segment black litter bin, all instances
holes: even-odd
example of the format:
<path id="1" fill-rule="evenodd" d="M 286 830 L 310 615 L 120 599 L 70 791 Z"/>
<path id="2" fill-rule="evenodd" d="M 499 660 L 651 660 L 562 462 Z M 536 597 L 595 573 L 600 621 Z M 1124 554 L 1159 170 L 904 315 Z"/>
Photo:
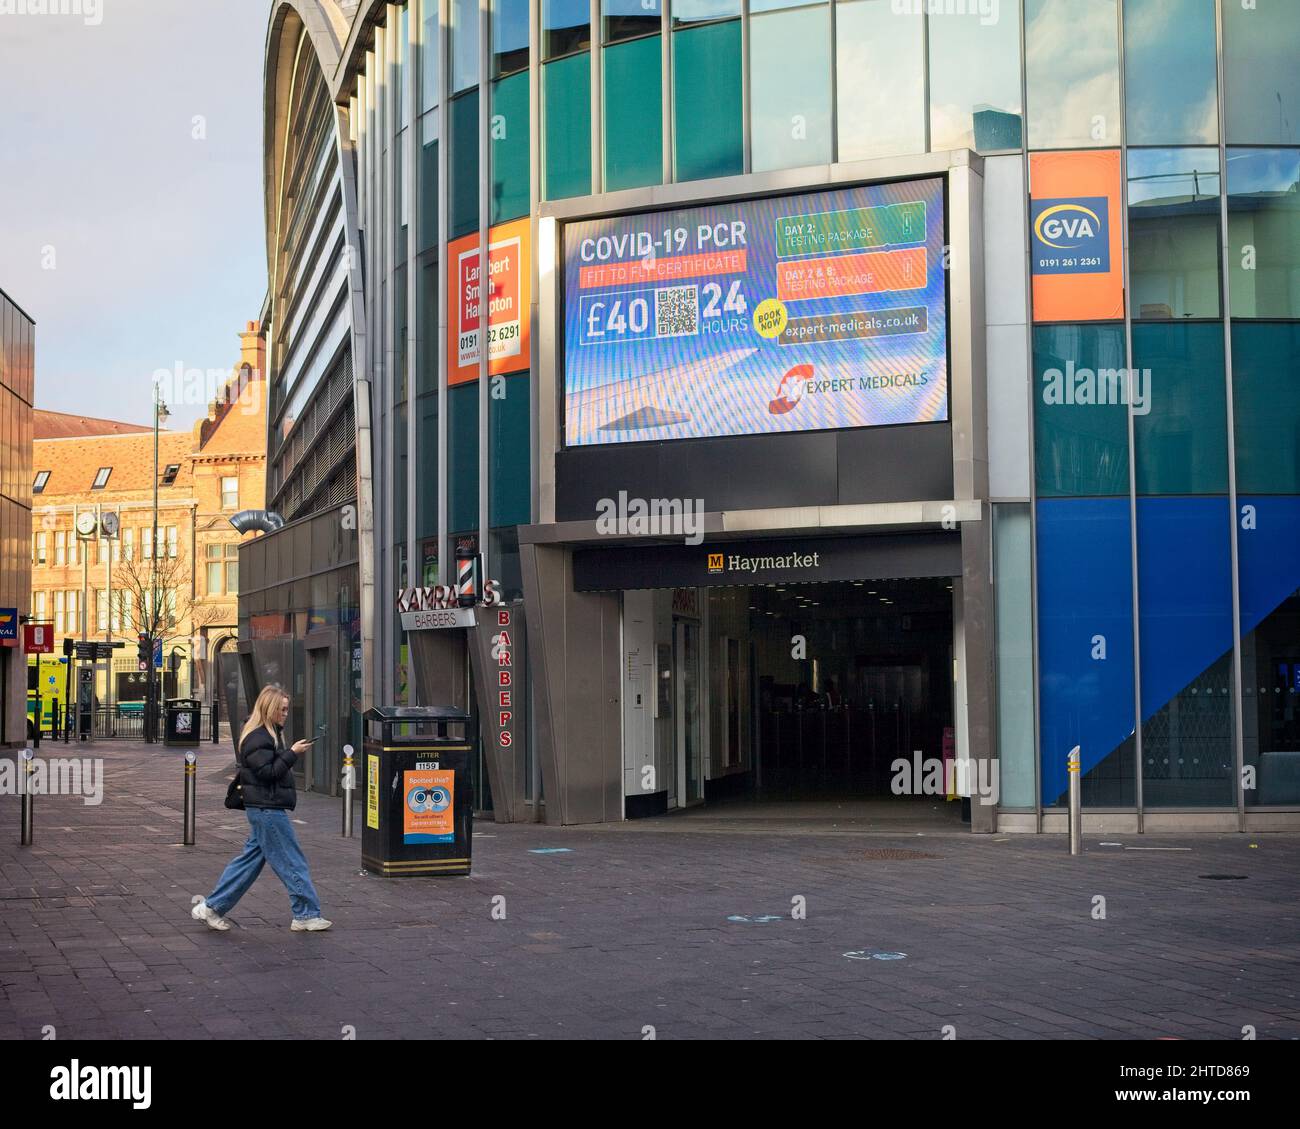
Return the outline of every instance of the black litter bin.
<path id="1" fill-rule="evenodd" d="M 388 877 L 419 875 L 466 875 L 470 874 L 473 800 L 470 772 L 471 741 L 465 736 L 470 714 L 448 707 L 391 707 L 374 707 L 365 712 L 366 734 L 364 742 L 365 816 L 362 832 L 363 867 Z M 449 736 L 449 727 L 460 731 Z"/>
<path id="2" fill-rule="evenodd" d="M 164 745 L 192 745 L 200 740 L 201 716 L 202 705 L 200 701 L 190 698 L 166 699 L 165 711 Z"/>

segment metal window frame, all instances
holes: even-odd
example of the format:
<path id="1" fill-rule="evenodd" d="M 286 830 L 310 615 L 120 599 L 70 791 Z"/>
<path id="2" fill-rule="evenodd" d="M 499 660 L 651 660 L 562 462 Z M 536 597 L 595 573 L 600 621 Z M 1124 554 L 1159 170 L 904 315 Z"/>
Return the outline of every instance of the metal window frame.
<path id="1" fill-rule="evenodd" d="M 1216 99 L 1220 180 L 1220 253 L 1222 320 L 1224 339 L 1224 348 L 1231 569 L 1233 644 L 1233 716 L 1236 776 L 1235 793 L 1239 833 L 1247 830 L 1247 815 L 1245 802 L 1244 717 L 1240 580 L 1238 529 L 1239 504 L 1237 482 L 1231 292 L 1229 258 L 1229 229 L 1227 147 L 1225 26 L 1223 0 L 1215 0 L 1216 64 Z"/>

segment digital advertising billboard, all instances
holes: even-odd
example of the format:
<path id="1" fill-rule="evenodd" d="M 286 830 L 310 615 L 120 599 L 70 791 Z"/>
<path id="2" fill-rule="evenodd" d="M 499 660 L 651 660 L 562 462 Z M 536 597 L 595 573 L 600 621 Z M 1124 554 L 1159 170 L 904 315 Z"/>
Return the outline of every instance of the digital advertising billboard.
<path id="1" fill-rule="evenodd" d="M 572 446 L 809 431 L 939 421 L 948 419 L 948 363 L 943 180 L 928 179 L 572 222 L 563 229 L 565 445 Z"/>

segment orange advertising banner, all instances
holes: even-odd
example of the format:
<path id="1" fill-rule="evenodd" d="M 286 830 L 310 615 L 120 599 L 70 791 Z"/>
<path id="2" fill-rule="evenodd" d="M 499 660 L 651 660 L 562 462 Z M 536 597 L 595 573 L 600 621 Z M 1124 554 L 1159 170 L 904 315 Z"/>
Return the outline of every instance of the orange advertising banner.
<path id="1" fill-rule="evenodd" d="M 777 296 L 784 301 L 838 297 L 926 288 L 928 274 L 927 249 L 923 246 L 883 252 L 867 252 L 837 256 L 832 258 L 800 259 L 777 264 Z"/>
<path id="2" fill-rule="evenodd" d="M 454 771 L 441 769 L 422 769 L 403 771 L 403 789 L 405 801 L 403 809 L 403 843 L 450 843 L 454 841 Z"/>
<path id="3" fill-rule="evenodd" d="M 1120 226 L 1123 221 L 1120 151 L 1114 150 L 1043 152 L 1030 154 L 1030 235 L 1033 318 L 1035 322 L 1119 320 L 1124 316 L 1122 237 Z"/>
<path id="4" fill-rule="evenodd" d="M 530 299 L 531 255 L 529 218 L 525 218 L 492 227 L 489 232 L 489 276 L 488 299 L 489 373 L 495 375 L 526 371 L 530 363 Z M 478 235 L 473 233 L 448 244 L 448 384 L 454 385 L 475 381 L 479 374 L 480 301 L 481 291 Z"/>
<path id="5" fill-rule="evenodd" d="M 720 274 L 744 273 L 748 269 L 747 250 L 743 249 L 665 257 L 648 257 L 640 261 L 628 263 L 607 263 L 581 267 L 579 274 L 579 288 L 601 288 L 613 286 L 667 281 Z"/>

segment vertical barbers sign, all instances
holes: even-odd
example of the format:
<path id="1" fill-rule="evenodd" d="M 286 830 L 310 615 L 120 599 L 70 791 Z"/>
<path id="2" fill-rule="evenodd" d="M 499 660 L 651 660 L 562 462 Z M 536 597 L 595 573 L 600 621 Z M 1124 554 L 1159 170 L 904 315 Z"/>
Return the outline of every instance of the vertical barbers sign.
<path id="1" fill-rule="evenodd" d="M 487 610 L 469 636 L 473 650 L 473 667 L 484 738 L 501 751 L 503 770 L 509 764 L 524 764 L 516 758 L 523 751 L 526 728 L 524 722 L 525 681 L 524 674 L 524 604 L 507 604 Z"/>
<path id="2" fill-rule="evenodd" d="M 514 677 L 512 626 L 512 610 L 502 608 L 495 612 L 498 631 L 493 637 L 491 655 L 495 663 L 496 685 L 496 706 L 498 743 L 503 749 L 513 746 L 514 696 L 515 692 Z"/>
<path id="3" fill-rule="evenodd" d="M 522 818 L 527 773 L 526 756 L 527 735 L 526 690 L 527 648 L 525 617 L 522 602 L 513 602 L 482 610 L 476 628 L 467 632 L 485 762 L 491 783 L 494 809 L 502 822 Z"/>

